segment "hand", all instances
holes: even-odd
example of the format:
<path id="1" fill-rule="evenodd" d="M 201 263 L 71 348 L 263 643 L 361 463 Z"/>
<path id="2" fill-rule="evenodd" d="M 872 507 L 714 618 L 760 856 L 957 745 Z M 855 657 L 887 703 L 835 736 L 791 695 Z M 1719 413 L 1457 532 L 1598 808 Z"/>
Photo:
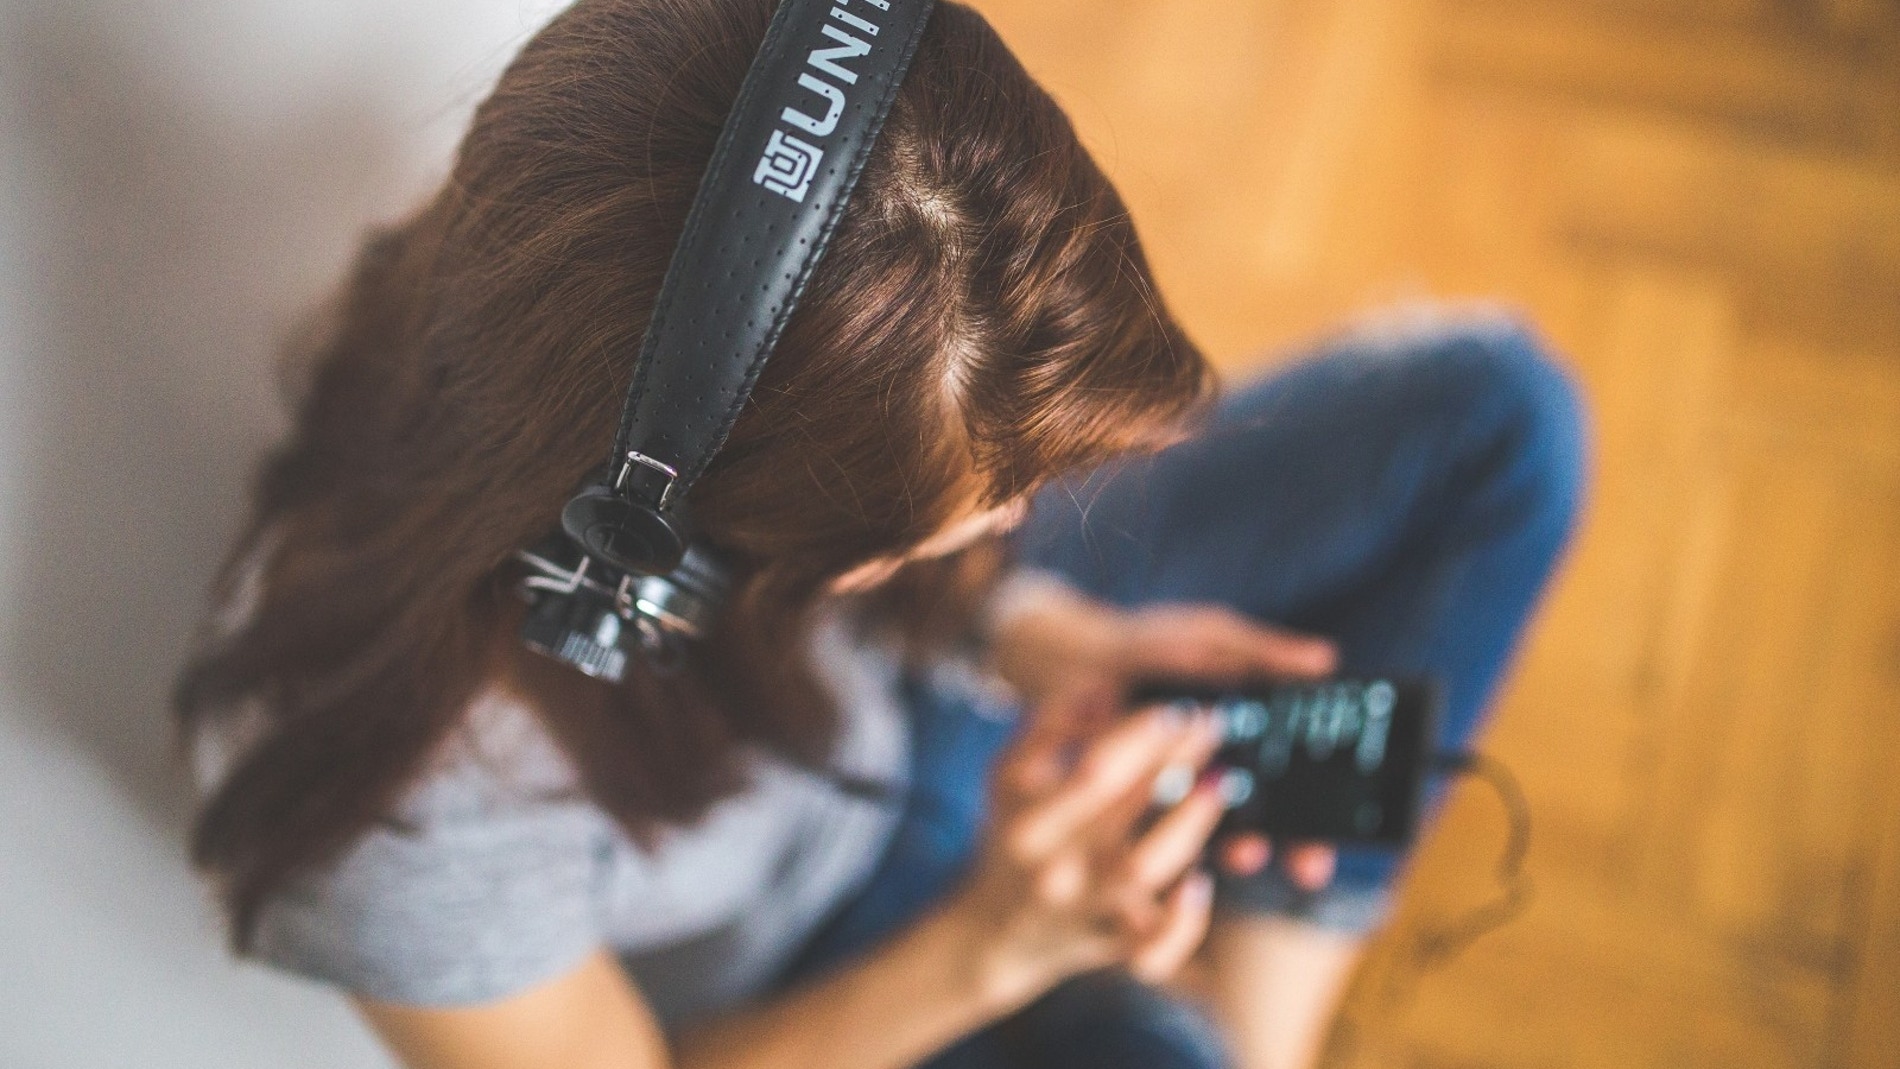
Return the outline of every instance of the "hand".
<path id="1" fill-rule="evenodd" d="M 1336 670 L 1337 650 L 1328 640 L 1267 625 L 1219 604 L 1159 603 L 1122 611 L 1052 580 L 1035 583 L 993 627 L 992 654 L 996 671 L 1027 700 L 1118 701 L 1131 682 L 1143 678 L 1166 677 L 1225 682 L 1255 677 L 1322 678 Z M 1288 846 L 1285 866 L 1296 885 L 1316 891 L 1332 881 L 1337 851 L 1328 844 L 1305 843 Z M 1270 861 L 1272 846 L 1263 835 L 1244 833 L 1224 839 L 1217 852 L 1221 868 L 1238 876 L 1256 873 Z"/>
<path id="2" fill-rule="evenodd" d="M 1039 577 L 1014 584 L 992 626 L 990 648 L 995 669 L 1028 703 L 1082 695 L 1095 698 L 1119 698 L 1131 681 L 1146 677 L 1173 677 L 1225 682 L 1257 677 L 1321 678 L 1334 672 L 1338 653 L 1329 640 L 1274 627 L 1216 603 L 1153 603 L 1126 610 L 1092 599 L 1058 580 Z"/>
<path id="3" fill-rule="evenodd" d="M 1143 829 L 1137 823 L 1151 807 L 1156 777 L 1171 764 L 1200 768 L 1218 745 L 1218 726 L 1211 716 L 1155 707 L 1124 716 L 1114 706 L 1081 700 L 1041 704 L 1031 712 L 1023 733 L 999 759 L 989 785 L 992 815 L 970 879 L 947 907 L 959 913 L 971 931 L 972 967 L 987 1000 L 1001 1010 L 1022 1004 L 1070 974 L 1119 962 L 1150 982 L 1167 978 L 1193 953 L 1206 931 L 1212 892 L 1209 874 L 1193 868 L 1223 810 L 1215 785 L 1209 777 Z"/>

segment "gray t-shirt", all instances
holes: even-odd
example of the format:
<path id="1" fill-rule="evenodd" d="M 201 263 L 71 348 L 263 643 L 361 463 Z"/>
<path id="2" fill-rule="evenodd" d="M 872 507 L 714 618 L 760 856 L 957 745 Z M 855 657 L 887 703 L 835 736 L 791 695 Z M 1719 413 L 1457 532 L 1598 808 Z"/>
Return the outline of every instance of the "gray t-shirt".
<path id="1" fill-rule="evenodd" d="M 374 999 L 426 1005 L 474 1004 L 513 994 L 566 971 L 598 946 L 615 949 L 667 1027 L 729 1007 L 759 992 L 837 902 L 862 884 L 896 824 L 896 806 L 848 795 L 829 781 L 755 749 L 745 751 L 753 776 L 750 788 L 718 803 L 696 826 L 667 829 L 657 850 L 643 853 L 582 791 L 573 765 L 531 711 L 495 689 L 481 693 L 394 814 L 414 830 L 376 825 L 333 865 L 297 878 L 263 908 L 254 954 L 264 961 Z M 901 787 L 908 774 L 909 741 L 892 659 L 881 650 L 850 644 L 836 621 L 826 621 L 814 635 L 814 661 L 838 697 L 842 726 L 833 767 Z M 261 726 L 255 710 L 238 713 L 194 740 L 195 771 L 200 791 L 210 791 Z"/>

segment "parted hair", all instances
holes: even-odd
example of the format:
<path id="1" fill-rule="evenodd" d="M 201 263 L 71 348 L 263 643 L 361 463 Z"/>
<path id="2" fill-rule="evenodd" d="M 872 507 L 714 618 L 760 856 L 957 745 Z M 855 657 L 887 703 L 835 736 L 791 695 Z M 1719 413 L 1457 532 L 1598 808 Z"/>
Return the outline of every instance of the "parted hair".
<path id="1" fill-rule="evenodd" d="M 181 739 L 241 707 L 263 710 L 268 728 L 205 799 L 190 844 L 194 863 L 217 879 L 236 948 L 248 947 L 261 908 L 290 878 L 332 860 L 393 809 L 484 686 L 505 685 L 524 698 L 576 764 L 588 795 L 643 844 L 660 825 L 689 823 L 747 782 L 738 746 L 756 743 L 800 763 L 824 760 L 837 716 L 806 655 L 806 639 L 829 580 L 869 558 L 905 553 L 973 505 L 1012 502 L 1063 472 L 1161 442 L 1203 410 L 1213 384 L 1205 361 L 1164 309 L 1126 210 L 1061 113 L 976 12 L 941 0 L 834 238 L 731 435 L 689 499 L 699 530 L 737 562 L 734 596 L 715 633 L 670 675 L 635 664 L 624 684 L 605 684 L 519 648 L 513 553 L 554 529 L 563 502 L 608 450 L 649 313 L 716 135 L 772 16 L 772 0 L 580 0 L 531 39 L 477 110 L 445 184 L 413 216 L 368 237 L 350 275 L 298 356 L 305 375 L 292 431 L 261 466 L 249 514 L 213 593 L 223 603 L 249 582 L 256 594 L 239 623 L 208 634 L 176 685 Z M 954 631 L 1004 557 L 994 538 L 948 560 L 908 568 L 863 609 L 915 637 Z"/>

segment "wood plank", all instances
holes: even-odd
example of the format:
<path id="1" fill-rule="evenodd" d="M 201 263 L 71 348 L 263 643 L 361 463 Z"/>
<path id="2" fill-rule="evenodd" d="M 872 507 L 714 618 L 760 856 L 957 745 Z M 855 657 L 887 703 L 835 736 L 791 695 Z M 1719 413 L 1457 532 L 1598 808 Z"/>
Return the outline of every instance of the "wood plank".
<path id="1" fill-rule="evenodd" d="M 1557 238 L 1591 255 L 1643 256 L 1724 271 L 1735 280 L 1751 327 L 1777 333 L 1800 331 L 1854 346 L 1877 342 L 1900 350 L 1900 246 L 1900 173 L 1867 162 L 1821 158 L 1682 122 L 1589 116 L 1567 124 L 1560 189 L 1552 192 Z"/>
<path id="2" fill-rule="evenodd" d="M 1439 79 L 1485 92 L 1522 91 L 1549 94 L 1578 105 L 1682 115 L 1759 136 L 1817 149 L 1852 151 L 1868 146 L 1877 117 L 1864 89 L 1870 65 L 1886 57 L 1833 49 L 1797 39 L 1771 39 L 1708 25 L 1638 17 L 1608 19 L 1574 9 L 1487 0 L 1443 4 L 1432 26 L 1432 70 Z"/>
<path id="3" fill-rule="evenodd" d="M 1886 775 L 1884 797 L 1872 814 L 1874 826 L 1867 843 L 1872 861 L 1855 971 L 1839 1009 L 1839 1042 L 1827 1064 L 1862 1069 L 1893 1069 L 1900 1066 L 1900 777 Z M 1900 690 L 1900 681 L 1887 689 L 1888 696 Z"/>

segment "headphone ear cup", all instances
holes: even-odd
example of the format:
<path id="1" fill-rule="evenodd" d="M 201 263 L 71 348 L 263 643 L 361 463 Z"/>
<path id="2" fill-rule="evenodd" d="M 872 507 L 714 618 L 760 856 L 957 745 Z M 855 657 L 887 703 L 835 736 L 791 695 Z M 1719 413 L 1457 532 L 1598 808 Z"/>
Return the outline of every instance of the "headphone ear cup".
<path id="1" fill-rule="evenodd" d="M 625 498 L 604 483 L 589 483 L 564 506 L 561 518 L 563 528 L 589 555 L 629 572 L 651 575 L 665 574 L 677 566 L 684 554 L 687 540 L 684 524 L 678 518 Z"/>

